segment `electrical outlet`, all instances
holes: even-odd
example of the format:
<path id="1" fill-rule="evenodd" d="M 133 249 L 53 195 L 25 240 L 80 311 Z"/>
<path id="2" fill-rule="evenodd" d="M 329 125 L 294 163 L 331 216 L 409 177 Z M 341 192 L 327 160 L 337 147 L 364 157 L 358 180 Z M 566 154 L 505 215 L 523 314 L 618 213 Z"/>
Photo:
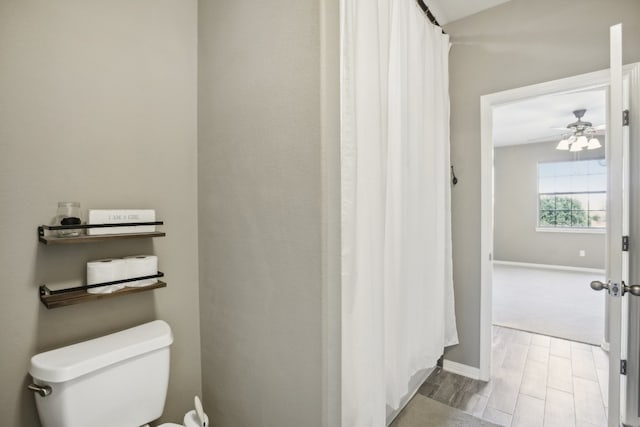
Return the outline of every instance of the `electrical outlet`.
<path id="1" fill-rule="evenodd" d="M 581 257 L 585 257 L 586 253 L 586 251 L 584 250 L 580 250 L 579 252 L 579 256 Z"/>

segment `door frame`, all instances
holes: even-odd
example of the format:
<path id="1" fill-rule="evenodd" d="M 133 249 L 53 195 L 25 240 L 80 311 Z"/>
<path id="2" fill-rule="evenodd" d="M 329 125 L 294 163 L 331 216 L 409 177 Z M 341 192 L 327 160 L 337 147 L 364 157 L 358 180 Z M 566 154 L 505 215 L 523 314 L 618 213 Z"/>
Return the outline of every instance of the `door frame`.
<path id="1" fill-rule="evenodd" d="M 595 87 L 609 86 L 610 69 L 598 71 L 484 95 L 480 98 L 481 116 L 481 253 L 481 290 L 479 372 L 480 379 L 486 381 L 490 380 L 491 372 L 492 325 L 493 239 L 494 228 L 493 219 L 493 193 L 494 187 L 493 164 L 493 107 L 514 102 L 528 98 Z M 623 66 L 623 78 L 628 78 L 630 83 L 631 123 L 640 123 L 640 63 Z M 640 141 L 640 126 L 632 126 L 631 141 Z M 638 393 L 627 393 L 627 399 L 638 399 Z M 635 383 L 636 391 L 639 385 Z M 635 386 L 628 383 L 629 387 Z"/>

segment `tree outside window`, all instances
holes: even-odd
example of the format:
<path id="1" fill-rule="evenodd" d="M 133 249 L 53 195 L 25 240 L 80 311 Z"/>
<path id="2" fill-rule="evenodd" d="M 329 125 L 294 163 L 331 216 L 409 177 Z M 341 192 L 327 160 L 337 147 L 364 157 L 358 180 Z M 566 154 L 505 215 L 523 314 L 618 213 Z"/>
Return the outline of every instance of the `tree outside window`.
<path id="1" fill-rule="evenodd" d="M 591 159 L 566 162 L 542 162 L 538 164 L 538 228 L 595 229 L 604 229 L 606 225 L 606 165 L 603 159 Z"/>

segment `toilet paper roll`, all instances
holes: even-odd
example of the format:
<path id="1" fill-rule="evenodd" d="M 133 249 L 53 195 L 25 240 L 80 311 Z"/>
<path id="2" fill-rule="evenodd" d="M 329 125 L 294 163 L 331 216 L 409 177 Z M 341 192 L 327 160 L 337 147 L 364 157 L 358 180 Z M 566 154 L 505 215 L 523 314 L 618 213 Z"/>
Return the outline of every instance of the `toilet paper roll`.
<path id="1" fill-rule="evenodd" d="M 126 279 L 126 262 L 122 259 L 116 259 L 111 258 L 107 259 L 104 259 L 87 262 L 87 283 L 89 285 Z M 111 285 L 88 289 L 87 292 L 97 294 L 111 293 L 120 289 L 124 288 L 124 284 L 117 284 L 115 285 Z"/>
<path id="2" fill-rule="evenodd" d="M 124 259 L 126 267 L 126 279 L 145 276 L 156 275 L 158 271 L 158 258 L 154 255 L 139 255 L 126 257 Z M 140 280 L 124 283 L 128 287 L 141 287 L 150 285 L 157 282 L 156 278 Z"/>

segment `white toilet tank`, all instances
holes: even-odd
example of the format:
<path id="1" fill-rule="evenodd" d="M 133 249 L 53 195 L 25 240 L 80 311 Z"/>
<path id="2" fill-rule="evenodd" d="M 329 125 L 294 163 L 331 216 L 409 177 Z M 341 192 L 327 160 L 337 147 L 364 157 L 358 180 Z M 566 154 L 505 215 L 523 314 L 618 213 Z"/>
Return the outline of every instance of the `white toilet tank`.
<path id="1" fill-rule="evenodd" d="M 131 427 L 140 426 L 159 418 L 162 414 L 168 385 L 170 353 L 169 347 L 174 340 L 170 327 L 165 321 L 158 320 L 102 337 L 38 354 L 32 357 L 30 371 L 36 385 L 51 389 L 51 393 L 46 396 L 34 393 L 39 416 L 43 427 Z"/>

